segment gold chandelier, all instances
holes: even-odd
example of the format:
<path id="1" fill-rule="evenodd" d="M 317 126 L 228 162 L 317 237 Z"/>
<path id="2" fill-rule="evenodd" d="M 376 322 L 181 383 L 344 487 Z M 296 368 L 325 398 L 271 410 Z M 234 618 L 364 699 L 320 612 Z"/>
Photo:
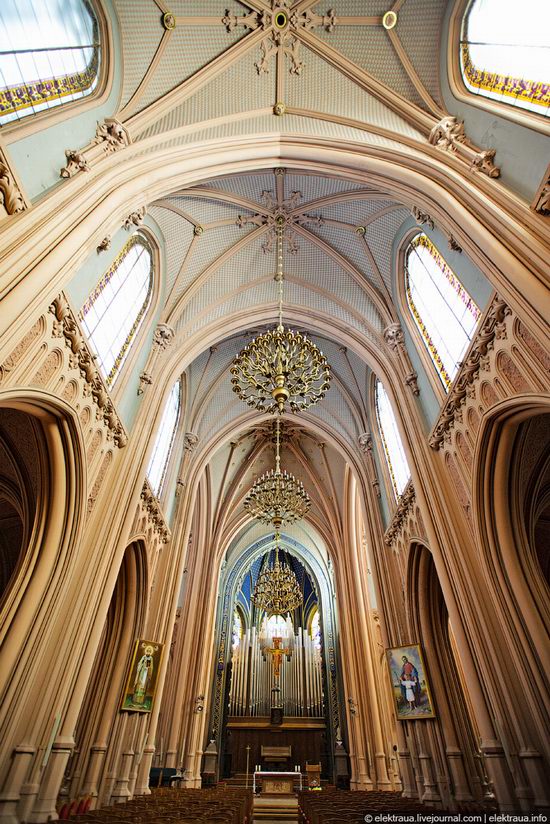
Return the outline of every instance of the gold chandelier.
<path id="1" fill-rule="evenodd" d="M 295 573 L 283 562 L 279 561 L 279 546 L 280 534 L 275 532 L 275 556 L 273 566 L 268 566 L 259 575 L 251 600 L 257 608 L 265 611 L 268 617 L 275 615 L 286 615 L 298 607 L 303 601 L 303 596 Z"/>
<path id="2" fill-rule="evenodd" d="M 249 491 L 244 501 L 244 507 L 250 515 L 264 523 L 273 524 L 277 533 L 283 523 L 290 524 L 304 517 L 310 507 L 311 503 L 309 496 L 302 483 L 291 474 L 280 470 L 280 422 L 277 418 L 276 427 L 276 445 L 275 468 L 266 472 L 257 480 Z"/>
<path id="3" fill-rule="evenodd" d="M 279 285 L 278 324 L 276 328 L 254 338 L 236 357 L 231 367 L 233 389 L 244 402 L 263 412 L 284 414 L 287 404 L 293 412 L 308 408 L 323 398 L 330 385 L 330 367 L 324 355 L 313 342 L 299 332 L 284 328 L 282 317 L 283 291 L 283 227 L 285 218 L 280 215 L 277 221 L 277 269 L 275 279 Z"/>

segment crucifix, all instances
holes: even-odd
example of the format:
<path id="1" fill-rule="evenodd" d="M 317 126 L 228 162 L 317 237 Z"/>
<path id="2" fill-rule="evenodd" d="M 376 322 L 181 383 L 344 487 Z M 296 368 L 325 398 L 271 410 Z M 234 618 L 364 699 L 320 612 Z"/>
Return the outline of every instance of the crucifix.
<path id="1" fill-rule="evenodd" d="M 289 661 L 292 650 L 289 648 L 281 648 L 282 641 L 282 637 L 273 637 L 273 646 L 265 651 L 271 654 L 273 661 L 273 671 L 274 677 L 277 681 L 280 676 L 280 666 L 282 657 L 286 655 Z"/>

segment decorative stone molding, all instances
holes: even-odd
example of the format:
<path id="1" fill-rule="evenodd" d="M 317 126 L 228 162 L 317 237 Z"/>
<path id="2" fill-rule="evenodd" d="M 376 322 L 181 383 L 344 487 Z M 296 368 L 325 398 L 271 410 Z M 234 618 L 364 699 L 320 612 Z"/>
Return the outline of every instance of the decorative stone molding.
<path id="1" fill-rule="evenodd" d="M 73 358 L 69 361 L 71 366 L 78 369 L 88 385 L 90 394 L 93 398 L 98 408 L 99 413 L 111 432 L 115 443 L 120 447 L 124 447 L 127 442 L 127 435 L 110 398 L 106 385 L 95 364 L 95 357 L 90 351 L 66 297 L 61 293 L 49 307 L 50 312 L 54 315 L 55 319 L 53 333 L 55 337 L 64 337 L 66 344 L 70 347 Z"/>
<path id="2" fill-rule="evenodd" d="M 417 373 L 413 368 L 405 345 L 404 334 L 401 326 L 397 321 L 386 327 L 383 333 L 385 342 L 391 351 L 398 357 L 404 373 L 404 382 L 411 390 L 416 397 L 421 393 L 417 382 Z"/>
<path id="3" fill-rule="evenodd" d="M 0 219 L 3 213 L 8 216 L 19 213 L 25 210 L 27 206 L 25 199 L 12 173 L 6 158 L 0 150 Z"/>
<path id="4" fill-rule="evenodd" d="M 186 486 L 186 482 L 183 478 L 179 477 L 176 481 L 175 496 L 177 498 L 179 498 Z"/>
<path id="5" fill-rule="evenodd" d="M 124 220 L 123 224 L 123 228 L 127 231 L 131 231 L 134 227 L 138 227 L 143 224 L 146 213 L 146 205 L 133 212 Z"/>
<path id="6" fill-rule="evenodd" d="M 465 358 L 453 383 L 450 392 L 437 421 L 429 437 L 429 444 L 433 449 L 438 450 L 457 420 L 461 418 L 461 408 L 467 396 L 475 391 L 473 385 L 480 371 L 486 366 L 488 353 L 494 345 L 494 340 L 506 336 L 505 319 L 512 312 L 505 302 L 497 295 L 490 305 L 480 328 L 470 345 Z"/>
<path id="7" fill-rule="evenodd" d="M 368 470 L 371 482 L 372 485 L 378 498 L 381 498 L 380 485 L 377 474 L 377 473 L 373 450 L 373 442 L 371 433 L 365 432 L 359 436 L 358 441 L 360 450 L 365 454 L 368 466 Z"/>
<path id="8" fill-rule="evenodd" d="M 97 124 L 96 135 L 91 144 L 100 145 L 106 154 L 110 154 L 131 144 L 131 140 L 127 130 L 123 124 L 115 118 L 107 118 L 102 122 Z"/>
<path id="9" fill-rule="evenodd" d="M 110 249 L 112 241 L 112 235 L 107 235 L 99 244 L 96 249 L 97 253 L 99 254 Z"/>
<path id="10" fill-rule="evenodd" d="M 175 334 L 173 328 L 168 325 L 160 322 L 155 329 L 153 337 L 153 346 L 154 346 L 161 350 L 166 350 L 170 344 Z"/>
<path id="11" fill-rule="evenodd" d="M 415 490 L 412 481 L 409 481 L 398 501 L 397 507 L 395 511 L 392 519 L 384 535 L 384 541 L 386 545 L 391 546 L 395 539 L 400 533 L 409 515 L 412 511 L 416 499 Z"/>
<path id="12" fill-rule="evenodd" d="M 447 114 L 432 128 L 428 140 L 430 144 L 444 151 L 455 154 L 467 163 L 472 170 L 477 170 L 492 178 L 500 177 L 500 169 L 494 165 L 493 160 L 497 151 L 493 149 L 481 150 L 471 144 L 464 131 L 464 124 L 455 117 Z"/>
<path id="13" fill-rule="evenodd" d="M 82 171 L 89 171 L 90 167 L 84 154 L 75 150 L 65 150 L 65 155 L 67 159 L 67 165 L 61 168 L 60 173 L 60 178 L 71 178 L 79 172 Z"/>
<path id="14" fill-rule="evenodd" d="M 145 371 L 141 371 L 139 378 L 139 385 L 137 391 L 138 396 L 144 393 L 146 387 L 152 384 L 153 378 L 151 374 Z"/>
<path id="15" fill-rule="evenodd" d="M 185 432 L 183 442 L 184 450 L 192 453 L 196 447 L 199 439 L 197 435 L 191 432 Z"/>
<path id="16" fill-rule="evenodd" d="M 163 543 L 167 543 L 171 534 L 167 525 L 158 500 L 152 491 L 147 478 L 144 482 L 140 496 L 143 506 L 147 513 L 149 521 L 153 526 L 154 530 L 159 536 Z"/>
<path id="17" fill-rule="evenodd" d="M 532 210 L 544 216 L 550 216 L 550 165 L 549 165 L 541 182 L 531 206 Z"/>

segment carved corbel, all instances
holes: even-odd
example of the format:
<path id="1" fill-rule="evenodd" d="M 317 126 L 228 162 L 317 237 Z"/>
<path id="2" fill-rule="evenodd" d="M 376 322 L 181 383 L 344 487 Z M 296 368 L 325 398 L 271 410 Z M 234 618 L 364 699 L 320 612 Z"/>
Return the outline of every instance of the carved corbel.
<path id="1" fill-rule="evenodd" d="M 399 323 L 393 323 L 384 329 L 384 339 L 387 345 L 397 357 L 403 372 L 405 376 L 404 379 L 405 384 L 409 387 L 415 396 L 419 396 L 420 392 L 417 381 L 417 373 L 412 367 L 408 353 L 405 344 L 403 331 Z"/>
<path id="2" fill-rule="evenodd" d="M 14 176 L 4 155 L 0 149 L 0 218 L 3 212 L 7 216 L 19 213 L 25 210 L 27 206 L 25 199 L 15 180 Z"/>
<path id="3" fill-rule="evenodd" d="M 146 206 L 143 206 L 130 214 L 123 222 L 123 228 L 127 231 L 131 231 L 134 227 L 138 227 L 143 224 L 146 213 Z"/>
<path id="4" fill-rule="evenodd" d="M 65 150 L 65 155 L 67 159 L 67 165 L 60 170 L 60 177 L 65 179 L 70 178 L 77 174 L 80 171 L 89 171 L 90 167 L 84 154 L 75 150 Z"/>
<path id="5" fill-rule="evenodd" d="M 479 171 L 492 178 L 500 177 L 500 169 L 494 165 L 493 161 L 496 153 L 495 149 L 480 149 L 472 144 L 468 139 L 464 130 L 464 124 L 455 117 L 447 114 L 432 128 L 428 140 L 430 144 L 444 151 L 454 154 L 467 163 L 470 169 Z"/>
<path id="6" fill-rule="evenodd" d="M 378 498 L 381 497 L 379 480 L 377 474 L 373 451 L 373 443 L 372 436 L 368 431 L 359 436 L 358 442 L 360 450 L 365 454 L 367 462 L 369 476 L 373 487 Z"/>
<path id="7" fill-rule="evenodd" d="M 152 384 L 153 378 L 151 374 L 146 371 L 142 371 L 139 377 L 139 385 L 137 391 L 138 396 L 144 393 L 146 387 Z"/>
<path id="8" fill-rule="evenodd" d="M 414 205 L 411 210 L 411 213 L 419 225 L 426 226 L 432 230 L 435 228 L 435 222 L 431 216 Z M 453 251 L 462 252 L 462 249 L 458 243 L 450 233 L 443 229 L 442 230 L 446 236 L 449 248 Z"/>

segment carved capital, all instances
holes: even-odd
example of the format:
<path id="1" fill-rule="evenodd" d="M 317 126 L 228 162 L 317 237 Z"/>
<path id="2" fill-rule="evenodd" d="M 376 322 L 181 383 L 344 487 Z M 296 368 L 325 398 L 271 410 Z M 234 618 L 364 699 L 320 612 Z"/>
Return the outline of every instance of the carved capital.
<path id="1" fill-rule="evenodd" d="M 0 151 L 0 217 L 4 211 L 7 215 L 12 215 L 26 210 L 26 203 L 22 193 L 17 184 L 8 164 L 6 159 Z"/>
<path id="2" fill-rule="evenodd" d="M 75 150 L 65 150 L 65 155 L 67 159 L 67 165 L 60 170 L 60 178 L 70 178 L 77 174 L 80 171 L 89 171 L 90 167 L 83 153 Z"/>
<path id="3" fill-rule="evenodd" d="M 133 227 L 140 227 L 143 223 L 146 212 L 146 206 L 143 206 L 130 214 L 123 222 L 123 228 L 127 231 L 133 230 Z"/>
<path id="4" fill-rule="evenodd" d="M 171 342 L 174 336 L 174 329 L 168 325 L 163 323 L 159 323 L 154 332 L 153 341 L 153 345 L 157 347 L 158 349 L 163 350 L 167 349 Z"/>
<path id="5" fill-rule="evenodd" d="M 100 145 L 108 155 L 131 144 L 131 140 L 127 130 L 123 124 L 115 118 L 107 118 L 102 122 L 97 124 L 96 135 L 91 144 Z"/>
<path id="6" fill-rule="evenodd" d="M 383 333 L 385 342 L 392 351 L 394 351 L 399 347 L 404 346 L 404 336 L 402 328 L 399 323 L 393 323 L 384 329 Z"/>
<path id="7" fill-rule="evenodd" d="M 418 376 L 416 371 L 412 371 L 405 376 L 404 382 L 412 390 L 413 395 L 417 396 L 420 394 L 420 390 L 418 386 L 417 380 Z"/>
<path id="8" fill-rule="evenodd" d="M 453 116 L 447 115 L 440 120 L 432 129 L 429 136 L 429 143 L 446 151 L 456 152 L 457 144 L 465 143 L 466 139 L 463 122 L 459 121 Z"/>
<path id="9" fill-rule="evenodd" d="M 137 390 L 137 394 L 141 396 L 144 392 L 146 387 L 152 384 L 153 378 L 151 374 L 145 371 L 142 371 L 139 377 L 139 385 Z"/>

